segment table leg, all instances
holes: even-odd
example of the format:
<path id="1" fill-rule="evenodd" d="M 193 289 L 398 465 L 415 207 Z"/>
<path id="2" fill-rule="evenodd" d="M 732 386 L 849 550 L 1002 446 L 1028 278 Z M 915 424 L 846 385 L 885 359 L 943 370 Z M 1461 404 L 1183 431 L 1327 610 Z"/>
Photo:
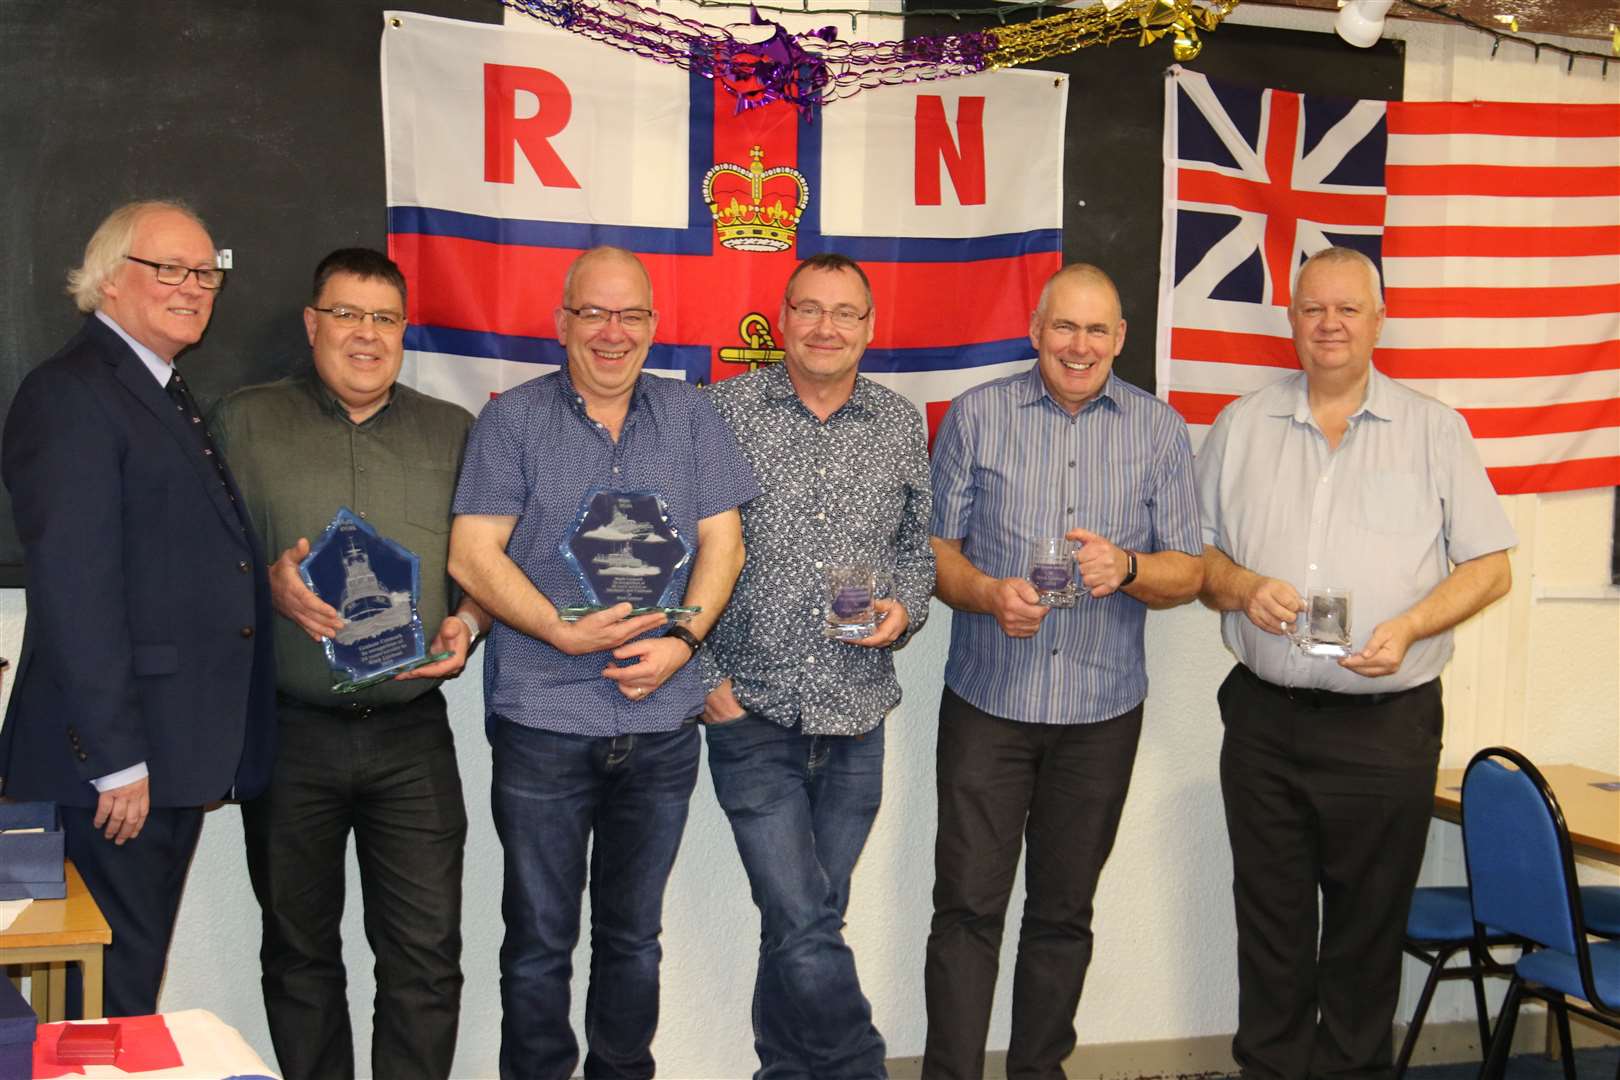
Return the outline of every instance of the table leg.
<path id="1" fill-rule="evenodd" d="M 48 983 L 47 964 L 36 963 L 29 966 L 30 995 L 30 1003 L 40 1023 L 48 1022 L 49 1018 Z"/>
<path id="2" fill-rule="evenodd" d="M 84 1019 L 100 1019 L 103 1015 L 103 992 L 104 964 L 103 947 L 96 945 L 85 950 L 82 958 L 83 970 L 82 996 Z"/>
<path id="3" fill-rule="evenodd" d="M 49 964 L 47 977 L 48 995 L 49 1022 L 66 1020 L 66 984 L 67 962 L 54 962 Z"/>

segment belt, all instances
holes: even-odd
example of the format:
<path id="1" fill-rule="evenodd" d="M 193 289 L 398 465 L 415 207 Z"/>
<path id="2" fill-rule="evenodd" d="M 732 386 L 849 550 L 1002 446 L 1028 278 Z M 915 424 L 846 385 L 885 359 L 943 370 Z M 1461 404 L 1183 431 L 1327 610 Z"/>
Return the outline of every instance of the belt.
<path id="1" fill-rule="evenodd" d="M 1353 694 L 1306 687 L 1286 687 L 1266 681 L 1240 663 L 1236 668 L 1250 685 L 1273 695 L 1287 699 L 1296 704 L 1315 709 L 1369 708 L 1386 704 L 1410 694 L 1425 690 L 1434 685 L 1437 680 L 1399 691 Z"/>
<path id="2" fill-rule="evenodd" d="M 277 706 L 338 718 L 356 720 L 420 707 L 433 691 L 404 702 L 376 705 L 357 702 L 334 705 L 324 705 L 311 703 L 277 690 L 276 700 Z"/>

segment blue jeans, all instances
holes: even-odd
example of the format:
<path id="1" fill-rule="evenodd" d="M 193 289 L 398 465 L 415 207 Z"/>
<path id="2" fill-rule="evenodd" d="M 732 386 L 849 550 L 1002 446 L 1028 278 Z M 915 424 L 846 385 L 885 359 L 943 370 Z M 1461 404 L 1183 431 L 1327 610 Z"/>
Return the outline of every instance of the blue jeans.
<path id="1" fill-rule="evenodd" d="M 593 737 L 554 733 L 499 720 L 492 725 L 493 769 L 491 798 L 494 822 L 504 850 L 503 915 L 506 933 L 500 952 L 502 1015 L 501 1077 L 566 1080 L 578 1060 L 578 1044 L 570 1025 L 571 957 L 578 938 L 588 848 L 591 897 L 591 970 L 585 1010 L 585 1077 L 652 1077 L 655 1069 L 650 1047 L 658 1022 L 661 913 L 665 887 L 677 853 L 698 768 L 700 746 L 695 723 L 667 733 Z"/>
<path id="2" fill-rule="evenodd" d="M 795 1078 L 885 1077 L 885 1043 L 872 1023 L 870 1006 L 860 990 L 853 954 L 841 935 L 852 873 L 881 803 L 884 727 L 860 736 L 815 736 L 747 714 L 732 722 L 706 727 L 711 772 L 718 801 L 729 819 L 761 918 L 762 936 L 753 1007 L 754 1044 L 761 1063 L 756 1080 Z"/>

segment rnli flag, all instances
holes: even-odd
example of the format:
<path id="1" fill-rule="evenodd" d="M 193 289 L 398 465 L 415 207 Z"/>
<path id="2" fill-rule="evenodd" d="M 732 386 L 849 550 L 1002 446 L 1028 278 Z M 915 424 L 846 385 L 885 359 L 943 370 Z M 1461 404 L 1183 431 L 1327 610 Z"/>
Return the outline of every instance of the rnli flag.
<path id="1" fill-rule="evenodd" d="M 1331 244 L 1358 248 L 1381 266 L 1388 314 L 1374 362 L 1381 371 L 1449 404 L 1466 418 L 1497 491 L 1506 494 L 1620 485 L 1620 105 L 1350 101 L 1224 84 L 1178 68 L 1166 79 L 1164 216 L 1157 389 L 1192 425 L 1195 445 L 1224 404 L 1297 367 L 1286 317 L 1292 273 L 1309 253 Z"/>
<path id="2" fill-rule="evenodd" d="M 635 250 L 649 268 L 661 319 L 647 371 L 706 383 L 781 360 L 779 316 L 783 285 L 796 262 L 817 252 L 842 252 L 863 264 L 875 293 L 875 336 L 861 370 L 910 398 L 935 426 L 951 398 L 969 386 L 1022 366 L 1032 357 L 1027 325 L 1042 283 L 1061 262 L 1061 152 L 1067 85 L 1049 73 L 999 72 L 944 83 L 876 88 L 806 114 L 784 102 L 739 111 L 736 98 L 714 81 L 548 27 L 503 28 L 390 11 L 386 16 L 382 52 L 390 252 L 406 272 L 410 295 L 404 378 L 417 388 L 477 410 L 492 395 L 561 364 L 553 321 L 566 268 L 579 251 L 604 242 Z"/>

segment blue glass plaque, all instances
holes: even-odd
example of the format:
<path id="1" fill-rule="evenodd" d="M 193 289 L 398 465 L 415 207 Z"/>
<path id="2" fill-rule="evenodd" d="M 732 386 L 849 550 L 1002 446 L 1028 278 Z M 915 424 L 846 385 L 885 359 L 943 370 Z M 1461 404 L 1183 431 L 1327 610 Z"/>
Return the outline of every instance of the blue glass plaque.
<path id="1" fill-rule="evenodd" d="M 701 609 L 679 605 L 674 586 L 679 573 L 690 561 L 694 550 L 675 528 L 663 497 L 656 492 L 592 489 L 584 498 L 574 527 L 558 549 L 579 578 L 588 603 L 558 608 L 564 621 L 574 621 L 594 611 L 628 602 L 634 614 L 661 612 L 678 622 L 689 618 Z"/>
<path id="2" fill-rule="evenodd" d="M 310 589 L 339 612 L 345 623 L 337 635 L 323 639 L 323 648 L 334 679 L 333 691 L 347 693 L 383 682 L 400 673 L 450 657 L 449 653 L 426 656 L 426 640 L 418 609 L 420 593 L 419 558 L 408 548 L 384 537 L 347 507 L 341 507 L 300 566 L 300 575 Z"/>

